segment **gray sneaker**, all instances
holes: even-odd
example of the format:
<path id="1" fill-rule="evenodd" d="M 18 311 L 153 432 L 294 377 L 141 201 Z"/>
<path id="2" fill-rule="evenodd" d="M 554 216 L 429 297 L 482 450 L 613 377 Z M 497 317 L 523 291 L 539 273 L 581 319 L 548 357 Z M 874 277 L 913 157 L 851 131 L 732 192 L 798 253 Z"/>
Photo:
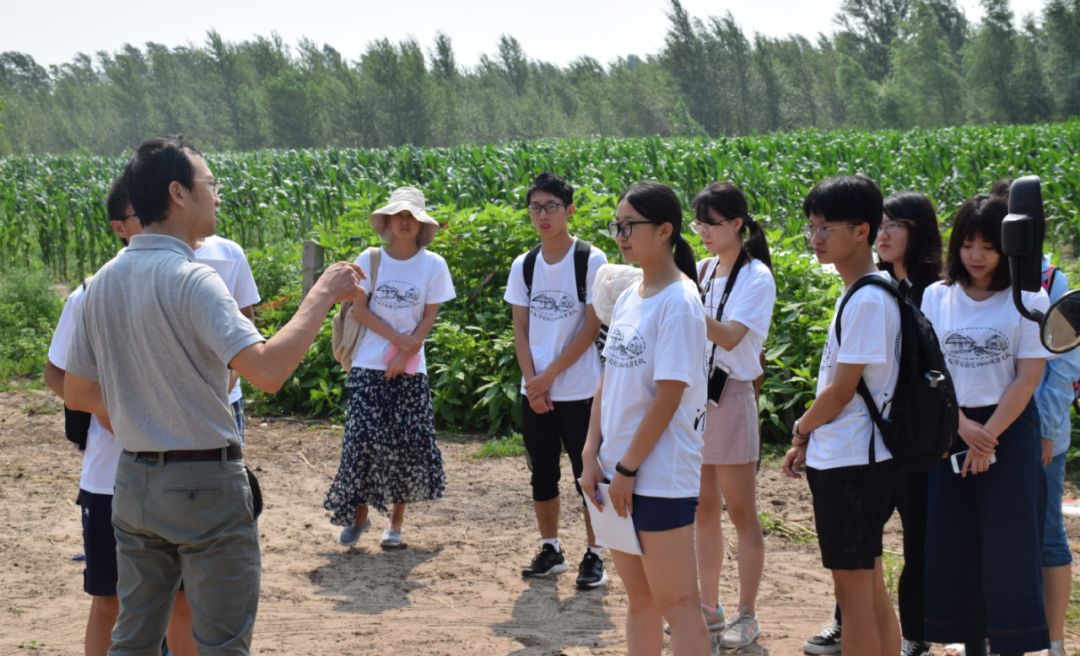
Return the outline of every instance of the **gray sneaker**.
<path id="1" fill-rule="evenodd" d="M 808 654 L 820 655 L 831 654 L 837 654 L 841 652 L 841 626 L 834 621 L 820 629 L 819 633 L 806 640 L 804 644 L 804 652 Z"/>
<path id="2" fill-rule="evenodd" d="M 358 525 L 354 524 L 346 527 L 341 531 L 339 538 L 340 543 L 347 546 L 355 544 L 363 533 L 369 528 L 371 524 L 370 519 L 366 519 L 362 525 Z"/>
<path id="3" fill-rule="evenodd" d="M 727 649 L 739 649 L 749 646 L 757 640 L 761 633 L 759 623 L 755 615 L 741 610 L 733 622 L 728 624 L 721 637 L 721 646 Z"/>

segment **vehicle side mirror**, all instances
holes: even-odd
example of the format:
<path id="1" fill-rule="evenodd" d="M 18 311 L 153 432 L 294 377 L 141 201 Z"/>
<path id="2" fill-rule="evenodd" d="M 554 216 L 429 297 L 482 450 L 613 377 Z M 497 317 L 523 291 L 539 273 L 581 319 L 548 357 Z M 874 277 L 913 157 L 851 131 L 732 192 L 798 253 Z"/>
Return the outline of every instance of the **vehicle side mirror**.
<path id="1" fill-rule="evenodd" d="M 1080 290 L 1074 290 L 1067 293 L 1051 306 L 1040 326 L 1040 337 L 1043 344 L 1050 352 L 1061 354 L 1080 346 Z"/>

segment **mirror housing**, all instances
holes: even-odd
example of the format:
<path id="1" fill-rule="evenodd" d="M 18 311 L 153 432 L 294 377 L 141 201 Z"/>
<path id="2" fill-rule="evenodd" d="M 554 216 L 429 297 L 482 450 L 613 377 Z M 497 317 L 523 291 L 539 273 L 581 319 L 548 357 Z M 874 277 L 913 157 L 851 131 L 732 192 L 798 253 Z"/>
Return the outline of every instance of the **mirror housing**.
<path id="1" fill-rule="evenodd" d="M 1044 317 L 1041 311 L 1028 309 L 1022 304 L 1021 291 L 1037 292 L 1041 287 L 1042 259 L 1042 247 L 1045 234 L 1045 218 L 1041 193 L 1041 180 L 1036 176 L 1026 176 L 1013 181 L 1009 193 L 1009 213 L 1002 222 L 1002 251 L 1008 257 L 1014 304 L 1021 315 L 1028 319 L 1041 323 Z"/>

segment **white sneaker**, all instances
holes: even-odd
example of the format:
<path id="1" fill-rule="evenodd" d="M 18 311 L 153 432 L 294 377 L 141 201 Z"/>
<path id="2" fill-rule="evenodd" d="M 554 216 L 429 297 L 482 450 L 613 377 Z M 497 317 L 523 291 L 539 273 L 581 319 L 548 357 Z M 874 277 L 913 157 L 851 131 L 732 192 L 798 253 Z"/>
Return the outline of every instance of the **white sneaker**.
<path id="1" fill-rule="evenodd" d="M 383 550 L 394 550 L 403 549 L 405 546 L 402 540 L 402 535 L 400 530 L 395 530 L 391 528 L 388 528 L 383 531 L 380 545 Z"/>

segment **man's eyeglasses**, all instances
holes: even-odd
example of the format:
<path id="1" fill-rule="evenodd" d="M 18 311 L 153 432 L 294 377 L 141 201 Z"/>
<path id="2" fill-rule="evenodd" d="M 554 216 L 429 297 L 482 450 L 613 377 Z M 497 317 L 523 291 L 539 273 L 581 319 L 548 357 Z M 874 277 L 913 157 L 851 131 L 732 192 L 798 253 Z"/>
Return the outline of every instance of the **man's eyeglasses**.
<path id="1" fill-rule="evenodd" d="M 608 230 L 611 237 L 615 238 L 630 239 L 634 225 L 641 224 L 650 224 L 650 221 L 634 221 L 628 220 L 621 222 L 610 222 L 608 225 Z"/>
<path id="2" fill-rule="evenodd" d="M 217 179 L 213 178 L 197 178 L 192 180 L 195 182 L 200 182 L 198 181 L 206 182 L 211 191 L 216 194 L 219 192 L 219 183 Z"/>
<path id="3" fill-rule="evenodd" d="M 543 211 L 550 215 L 562 208 L 567 206 L 561 202 L 551 201 L 544 204 L 539 204 L 533 203 L 528 205 L 527 208 L 530 215 L 535 216 L 539 216 Z"/>
<path id="4" fill-rule="evenodd" d="M 829 235 L 832 231 L 854 228 L 860 224 L 847 224 L 836 226 L 829 226 L 825 225 L 819 226 L 808 225 L 803 228 L 803 234 L 806 239 L 810 240 L 816 237 L 822 240 L 828 239 Z"/>

